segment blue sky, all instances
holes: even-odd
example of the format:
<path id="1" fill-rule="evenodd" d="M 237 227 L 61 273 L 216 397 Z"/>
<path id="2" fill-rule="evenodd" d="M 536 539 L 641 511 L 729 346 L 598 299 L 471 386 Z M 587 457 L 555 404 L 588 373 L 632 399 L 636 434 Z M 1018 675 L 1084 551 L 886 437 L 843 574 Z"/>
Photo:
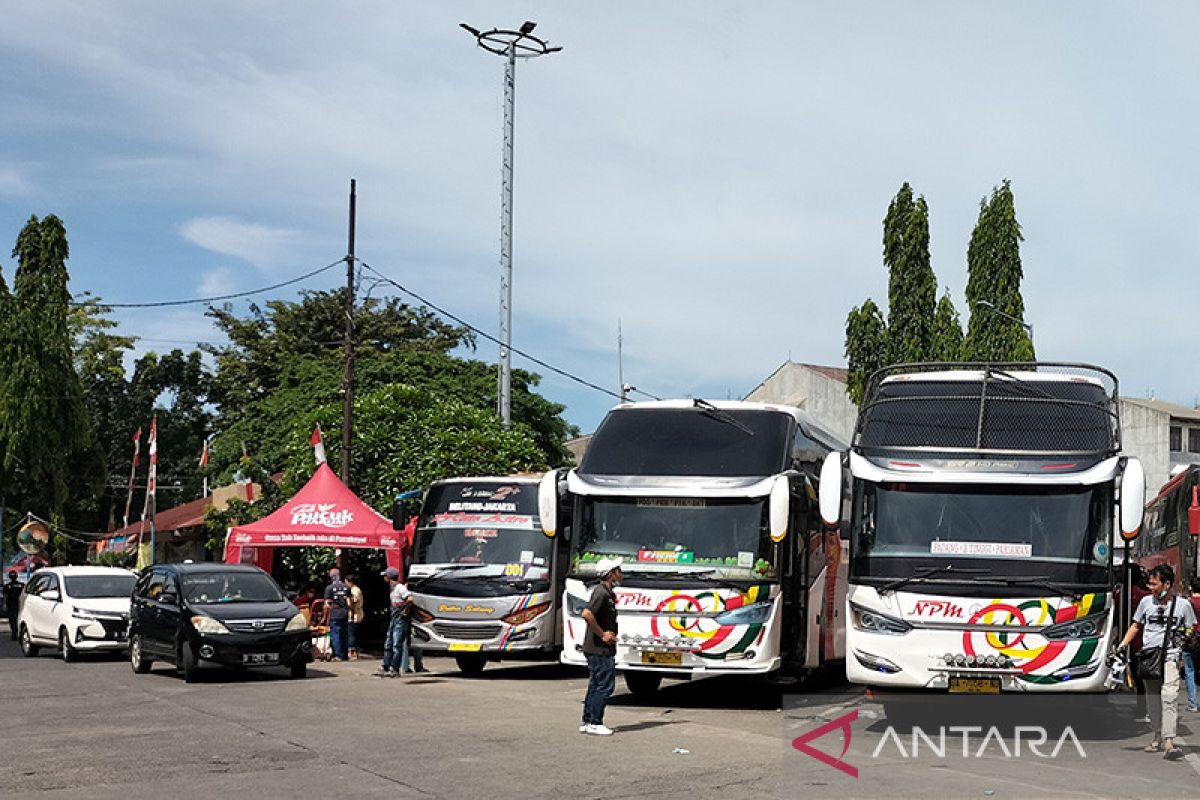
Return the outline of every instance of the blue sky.
<path id="1" fill-rule="evenodd" d="M 358 255 L 439 304 L 492 332 L 497 324 L 502 59 L 479 50 L 457 24 L 515 27 L 528 18 L 564 52 L 519 67 L 517 86 L 514 345 L 613 390 L 617 387 L 616 320 L 623 320 L 626 380 L 660 396 L 739 397 L 786 360 L 841 364 L 845 314 L 867 296 L 886 302 L 880 224 L 889 200 L 906 179 L 929 201 L 934 269 L 962 312 L 966 248 L 981 198 L 1003 179 L 1011 179 L 1024 232 L 1025 300 L 1041 358 L 1096 362 L 1118 373 L 1124 393 L 1192 404 L 1200 395 L 1191 340 L 1200 250 L 1197 141 L 1198 10 L 1191 3 L 920 3 L 530 3 L 260 3 L 47 2 L 9 8 L 0 35 L 0 238 L 12 242 L 29 214 L 59 213 L 69 227 L 73 286 L 116 302 L 139 302 L 242 290 L 290 278 L 345 255 L 347 181 L 359 180 Z M 216 337 L 200 307 L 117 314 L 146 350 Z M 595 427 L 612 399 L 549 374 L 541 386 L 585 431 Z M 306 285 L 325 289 L 340 280 L 336 270 Z"/>

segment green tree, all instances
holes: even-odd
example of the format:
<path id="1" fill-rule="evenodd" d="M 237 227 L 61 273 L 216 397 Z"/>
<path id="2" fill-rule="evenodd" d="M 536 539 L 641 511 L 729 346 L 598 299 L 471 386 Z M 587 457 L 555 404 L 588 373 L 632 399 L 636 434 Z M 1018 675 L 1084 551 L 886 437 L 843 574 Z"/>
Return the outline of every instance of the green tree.
<path id="1" fill-rule="evenodd" d="M 0 450 L 3 454 L 4 483 L 26 506 L 59 524 L 70 499 L 94 492 L 96 476 L 78 468 L 94 458 L 90 424 L 73 358 L 67 266 L 69 247 L 65 227 L 58 217 L 51 215 L 40 220 L 34 215 L 19 233 L 12 255 L 18 262 L 11 294 L 5 292 L 6 317 L 0 367 Z"/>
<path id="2" fill-rule="evenodd" d="M 883 259 L 889 273 L 889 284 L 887 329 L 891 363 L 921 362 L 930 359 L 933 336 L 933 323 L 936 298 L 936 279 L 930 263 L 928 209 L 925 199 L 920 196 L 914 198 L 910 185 L 906 181 L 891 202 L 883 222 Z"/>
<path id="3" fill-rule="evenodd" d="M 931 361 L 950 362 L 959 361 L 961 357 L 963 337 L 959 315 L 947 291 L 939 301 L 934 315 L 932 341 L 929 357 Z"/>
<path id="4" fill-rule="evenodd" d="M 1022 326 L 1024 307 L 1020 286 L 1023 275 L 1020 255 L 1021 229 L 1015 215 L 1015 204 L 1009 181 L 1005 180 L 989 197 L 981 200 L 979 216 L 968 247 L 968 279 L 966 294 L 970 317 L 963 348 L 965 360 L 988 361 L 1029 361 L 1035 358 L 1033 343 Z M 992 307 L 978 305 L 982 301 L 990 303 Z"/>
<path id="5" fill-rule="evenodd" d="M 870 377 L 874 372 L 888 363 L 888 330 L 881 311 L 872 299 L 867 299 L 861 307 L 856 307 L 849 313 L 846 324 L 845 355 L 848 361 L 848 375 L 847 391 L 852 401 L 857 404 L 861 403 Z"/>

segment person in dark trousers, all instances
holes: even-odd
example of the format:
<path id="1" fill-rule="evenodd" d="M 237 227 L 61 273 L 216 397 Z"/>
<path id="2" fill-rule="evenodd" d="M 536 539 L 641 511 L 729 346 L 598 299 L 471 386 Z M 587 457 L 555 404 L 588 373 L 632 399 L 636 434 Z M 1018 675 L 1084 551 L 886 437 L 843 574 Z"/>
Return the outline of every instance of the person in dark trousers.
<path id="1" fill-rule="evenodd" d="M 348 636 L 350 588 L 341 579 L 340 571 L 335 568 L 330 570 L 329 575 L 331 582 L 326 588 L 324 595 L 326 602 L 328 623 L 330 631 L 330 643 L 334 658 L 341 661 L 348 661 Z"/>
<path id="2" fill-rule="evenodd" d="M 20 598 L 24 588 L 20 582 L 16 571 L 9 571 L 8 579 L 3 588 L 3 596 L 12 640 L 18 640 L 18 617 L 20 602 Z"/>
<path id="3" fill-rule="evenodd" d="M 424 673 L 429 671 L 423 666 L 423 653 L 421 649 L 415 649 L 412 645 L 413 626 L 412 621 L 412 609 L 410 606 L 407 628 L 407 652 L 411 656 L 412 666 L 412 671 L 416 673 Z M 412 565 L 410 560 L 406 565 L 406 569 Z M 406 669 L 405 672 L 410 671 Z"/>
<path id="4" fill-rule="evenodd" d="M 375 674 L 380 677 L 397 677 L 402 669 L 408 672 L 408 632 L 411 603 L 411 594 L 401 579 L 399 570 L 390 566 L 382 574 L 389 587 L 390 617 L 386 635 L 383 661 L 381 670 Z"/>
<path id="5" fill-rule="evenodd" d="M 364 617 L 364 599 L 357 575 L 348 575 L 345 581 L 349 587 L 350 593 L 348 600 L 348 659 L 355 661 L 359 660 L 357 637 L 359 627 Z"/>
<path id="6" fill-rule="evenodd" d="M 1188 711 L 1194 713 L 1200 712 L 1200 705 L 1197 698 L 1197 668 L 1200 664 L 1200 654 L 1185 649 L 1183 653 L 1184 672 L 1188 701 Z M 1190 587 L 1191 595 L 1189 599 L 1195 616 L 1200 620 L 1200 576 L 1193 579 Z M 1200 633 L 1200 623 L 1195 628 L 1196 633 Z"/>
<path id="7" fill-rule="evenodd" d="M 622 559 L 606 558 L 597 563 L 597 573 L 602 580 L 593 589 L 590 599 L 582 613 L 587 629 L 584 635 L 583 651 L 589 667 L 589 682 L 584 702 L 583 717 L 579 731 L 586 734 L 608 736 L 614 732 L 603 724 L 605 706 L 615 687 L 615 663 L 617 632 L 617 619 L 614 587 L 623 580 Z"/>
<path id="8" fill-rule="evenodd" d="M 1151 723 L 1148 709 L 1145 682 L 1138 676 L 1131 657 L 1129 667 L 1129 671 L 1136 696 L 1135 713 L 1135 721 L 1142 723 Z M 1131 618 L 1139 606 L 1142 599 L 1150 595 L 1147 585 L 1147 572 L 1141 565 L 1135 564 L 1131 566 L 1132 573 L 1131 580 L 1132 586 L 1130 594 L 1130 608 Z M 1142 647 L 1142 637 L 1140 632 L 1132 639 L 1128 650 L 1135 658 L 1137 653 Z"/>
<path id="9" fill-rule="evenodd" d="M 1143 650 L 1148 652 L 1158 648 L 1162 649 L 1161 677 L 1145 677 L 1150 702 L 1149 707 L 1154 738 L 1143 750 L 1149 753 L 1163 753 L 1168 760 L 1182 758 L 1182 750 L 1173 743 L 1177 733 L 1178 697 L 1182 668 L 1182 658 L 1179 631 L 1191 628 L 1198 623 L 1189 600 L 1174 593 L 1175 576 L 1173 568 L 1167 564 L 1158 564 L 1150 570 L 1148 580 L 1149 596 L 1143 598 L 1134 613 L 1133 621 L 1117 648 L 1125 650 L 1139 632 L 1143 637 Z"/>

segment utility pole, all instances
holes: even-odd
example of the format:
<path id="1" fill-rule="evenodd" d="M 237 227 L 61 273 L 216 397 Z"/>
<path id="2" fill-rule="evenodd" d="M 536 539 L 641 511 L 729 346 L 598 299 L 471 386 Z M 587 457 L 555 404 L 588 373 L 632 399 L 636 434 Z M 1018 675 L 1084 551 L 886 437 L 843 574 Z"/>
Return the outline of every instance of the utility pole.
<path id="1" fill-rule="evenodd" d="M 354 281 L 355 259 L 356 202 L 356 180 L 352 178 L 350 184 L 348 240 L 348 250 L 346 258 L 347 274 L 347 284 L 345 314 L 345 335 L 344 340 L 345 356 L 343 421 L 341 463 L 341 479 L 349 486 L 351 462 L 352 413 L 354 385 L 354 332 L 353 319 L 355 299 Z"/>
<path id="2" fill-rule="evenodd" d="M 623 342 L 622 321 L 618 317 L 618 373 L 620 402 L 624 403 L 626 399 L 626 395 L 625 384 L 623 376 Z"/>
<path id="3" fill-rule="evenodd" d="M 517 58 L 528 59 L 560 51 L 562 47 L 550 47 L 548 41 L 532 35 L 537 23 L 526 21 L 517 31 L 497 29 L 482 32 L 464 23 L 459 25 L 475 38 L 479 47 L 505 58 L 504 92 L 505 96 L 505 111 L 502 158 L 500 336 L 498 383 L 498 412 L 504 426 L 511 425 L 512 227 L 513 163 L 513 141 L 515 98 L 515 75 Z"/>

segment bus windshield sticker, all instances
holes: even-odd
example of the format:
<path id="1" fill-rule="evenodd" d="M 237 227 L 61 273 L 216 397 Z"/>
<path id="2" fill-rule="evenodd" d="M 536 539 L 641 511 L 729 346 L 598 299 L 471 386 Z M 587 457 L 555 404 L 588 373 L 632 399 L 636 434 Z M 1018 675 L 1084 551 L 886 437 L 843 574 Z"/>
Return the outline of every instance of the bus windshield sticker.
<path id="1" fill-rule="evenodd" d="M 705 508 L 707 504 L 706 500 L 702 498 L 639 498 L 637 501 L 637 507 L 693 508 Z"/>
<path id="2" fill-rule="evenodd" d="M 519 562 L 526 564 L 534 563 L 534 551 L 530 550 L 521 550 L 519 556 Z"/>
<path id="3" fill-rule="evenodd" d="M 932 555 L 940 555 L 981 556 L 1032 558 L 1032 544 L 1026 543 L 982 542 L 966 542 L 934 540 L 929 547 Z"/>
<path id="4" fill-rule="evenodd" d="M 498 531 L 494 529 L 487 529 L 469 528 L 464 531 L 465 538 L 496 538 L 498 535 Z"/>
<path id="5" fill-rule="evenodd" d="M 750 551 L 739 551 L 737 558 L 739 567 L 750 568 L 754 566 L 754 553 Z"/>
<path id="6" fill-rule="evenodd" d="M 637 561 L 642 562 L 665 563 L 694 563 L 694 551 L 664 550 L 639 550 L 637 554 Z"/>

